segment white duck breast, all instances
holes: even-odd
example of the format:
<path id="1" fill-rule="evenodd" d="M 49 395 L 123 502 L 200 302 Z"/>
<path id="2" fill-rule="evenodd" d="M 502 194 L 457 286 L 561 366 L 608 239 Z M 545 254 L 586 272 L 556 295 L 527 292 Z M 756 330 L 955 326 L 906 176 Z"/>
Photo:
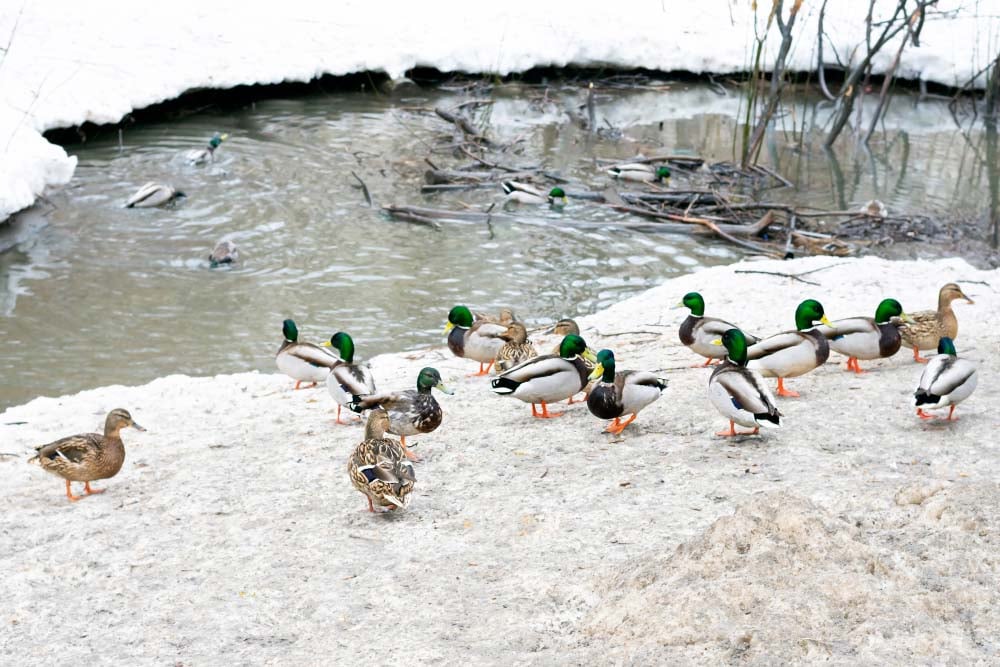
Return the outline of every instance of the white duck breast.
<path id="1" fill-rule="evenodd" d="M 956 405 L 970 396 L 976 387 L 978 379 L 976 366 L 970 361 L 946 354 L 938 354 L 931 358 L 921 376 L 916 394 L 916 405 L 930 408 Z"/>
<path id="2" fill-rule="evenodd" d="M 775 405 L 775 398 L 759 374 L 746 368 L 727 363 L 717 368 L 713 373 L 709 382 L 709 396 L 712 403 L 723 416 L 744 427 L 778 427 L 778 424 L 766 419 L 759 419 L 757 415 L 780 415 Z"/>
<path id="3" fill-rule="evenodd" d="M 171 201 L 174 197 L 176 193 L 174 188 L 164 185 L 150 182 L 143 185 L 126 203 L 126 207 L 131 208 L 156 207 L 161 206 Z"/>
<path id="4" fill-rule="evenodd" d="M 510 394 L 525 402 L 536 403 L 552 403 L 567 399 L 582 390 L 587 383 L 587 370 L 583 360 L 578 357 L 572 360 L 566 359 L 556 355 L 545 355 L 528 360 L 506 371 L 492 381 L 494 392 L 501 394 Z"/>
<path id="5" fill-rule="evenodd" d="M 308 343 L 289 343 L 281 347 L 276 356 L 276 365 L 281 372 L 295 380 L 305 382 L 324 382 L 331 369 L 341 361 L 338 357 L 321 347 Z"/>
<path id="6" fill-rule="evenodd" d="M 829 356 L 829 346 L 825 336 L 814 330 L 786 332 L 767 338 L 748 348 L 748 360 L 747 367 L 752 370 L 756 370 L 766 377 L 780 377 L 784 378 L 800 376 L 816 368 L 825 362 Z"/>
<path id="7" fill-rule="evenodd" d="M 507 327 L 503 325 L 484 321 L 474 323 L 472 327 L 468 329 L 457 327 L 453 328 L 449 335 L 448 341 L 449 347 L 456 356 L 462 357 L 485 363 L 494 361 L 498 353 L 505 343 L 499 336 L 507 331 Z"/>
<path id="8" fill-rule="evenodd" d="M 354 363 L 350 364 L 342 363 L 333 367 L 326 378 L 328 390 L 333 399 L 341 406 L 346 406 L 352 401 L 354 396 L 360 396 L 375 393 L 375 382 L 368 364 Z"/>

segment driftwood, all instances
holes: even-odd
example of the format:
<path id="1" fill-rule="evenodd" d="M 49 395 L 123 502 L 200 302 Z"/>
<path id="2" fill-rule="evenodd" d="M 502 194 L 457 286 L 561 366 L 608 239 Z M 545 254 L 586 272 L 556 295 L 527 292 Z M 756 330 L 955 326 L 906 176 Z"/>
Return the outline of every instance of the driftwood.
<path id="1" fill-rule="evenodd" d="M 441 118 L 456 125 L 468 138 L 487 146 L 494 146 L 493 142 L 482 134 L 465 118 L 457 114 L 455 114 L 440 107 L 435 107 L 434 111 Z"/>

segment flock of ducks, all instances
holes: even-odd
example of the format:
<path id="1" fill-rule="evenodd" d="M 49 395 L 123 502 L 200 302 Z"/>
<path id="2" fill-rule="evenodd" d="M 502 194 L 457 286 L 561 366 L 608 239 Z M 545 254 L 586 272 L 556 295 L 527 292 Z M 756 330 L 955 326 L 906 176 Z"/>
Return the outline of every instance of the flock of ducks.
<path id="1" fill-rule="evenodd" d="M 705 315 L 705 299 L 697 292 L 686 294 L 677 306 L 691 310 L 679 328 L 679 341 L 706 360 L 697 367 L 715 365 L 708 382 L 708 400 L 730 424 L 718 436 L 756 435 L 761 427 L 779 427 L 782 415 L 764 377 L 777 377 L 777 396 L 799 396 L 784 385 L 785 379 L 800 376 L 827 362 L 831 349 L 847 357 L 847 371 L 864 374 L 859 361 L 891 357 L 905 344 L 918 362 L 926 363 L 914 397 L 920 419 L 936 418 L 928 410 L 950 408 L 946 420 L 953 421 L 956 406 L 971 395 L 977 384 L 976 365 L 957 356 L 954 344 L 959 325 L 951 304 L 957 299 L 974 302 L 953 282 L 941 287 L 937 309 L 906 314 L 896 299 L 881 300 L 873 317 L 854 317 L 830 322 L 818 300 L 806 299 L 795 310 L 795 329 L 761 339 L 724 320 Z M 486 376 L 495 365 L 492 391 L 530 404 L 533 417 L 543 419 L 559 417 L 549 406 L 583 393 L 590 413 L 610 422 L 604 430 L 618 435 L 648 406 L 658 399 L 668 383 L 649 371 L 618 370 L 613 350 L 591 351 L 573 319 L 561 320 L 547 332 L 562 337 L 556 348 L 542 355 L 527 338 L 527 329 L 509 308 L 496 315 L 474 313 L 462 304 L 450 310 L 444 332 L 453 355 L 480 363 L 476 376 Z M 353 450 L 347 464 L 351 484 L 367 498 L 369 511 L 404 508 L 416 480 L 413 463 L 420 460 L 407 446 L 405 437 L 433 432 L 442 423 L 443 412 L 431 390 L 451 394 L 437 370 L 428 366 L 418 372 L 415 389 L 396 392 L 378 391 L 369 364 L 357 361 L 352 337 L 339 331 L 321 345 L 301 341 L 294 320 L 283 321 L 283 341 L 275 356 L 277 368 L 296 382 L 295 388 L 324 381 L 337 406 L 336 423 L 343 425 L 342 408 L 368 415 L 364 438 Z M 120 471 L 126 453 L 119 433 L 128 426 L 144 431 L 123 408 L 108 413 L 103 434 L 73 435 L 39 447 L 30 461 L 65 480 L 67 498 L 77 502 L 70 482 L 83 482 L 86 495 L 103 492 L 90 487 L 91 482 L 112 477 Z M 920 351 L 936 348 L 938 353 L 929 359 L 921 358 Z M 739 433 L 737 425 L 754 429 Z"/>

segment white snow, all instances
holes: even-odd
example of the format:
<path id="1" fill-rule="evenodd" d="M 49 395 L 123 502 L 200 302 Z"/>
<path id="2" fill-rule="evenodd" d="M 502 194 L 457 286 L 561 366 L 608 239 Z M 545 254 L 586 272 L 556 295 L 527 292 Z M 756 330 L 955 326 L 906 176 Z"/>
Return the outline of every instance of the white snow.
<path id="1" fill-rule="evenodd" d="M 521 0 L 500 3 L 311 1 L 282 5 L 279 13 L 273 3 L 179 0 L 169 3 L 140 3 L 109 0 L 86 2 L 34 0 L 0 4 L 0 102 L 0 220 L 33 203 L 47 185 L 66 184 L 72 175 L 76 160 L 38 136 L 46 130 L 89 122 L 114 124 L 132 110 L 171 99 L 191 89 L 310 80 L 325 74 L 341 75 L 365 70 L 384 71 L 396 79 L 418 64 L 448 71 L 511 73 L 545 65 L 602 65 L 649 68 L 666 71 L 727 72 L 747 70 L 755 31 L 750 0 L 705 2 L 649 1 L 628 4 L 559 0 L 542 5 Z M 927 22 L 920 48 L 907 48 L 900 64 L 900 75 L 953 85 L 965 82 L 995 56 L 998 36 L 997 2 L 945 0 Z M 834 63 L 834 50 L 845 62 L 862 39 L 866 2 L 839 0 L 826 8 L 827 63 Z M 813 70 L 818 3 L 805 3 L 798 21 L 790 68 Z M 876 68 L 883 71 L 896 51 L 891 44 L 877 60 Z M 895 4 L 895 0 L 878 0 L 876 20 Z M 771 62 L 778 40 L 770 36 L 765 64 Z M 763 25 L 770 2 L 762 2 L 758 20 Z"/>

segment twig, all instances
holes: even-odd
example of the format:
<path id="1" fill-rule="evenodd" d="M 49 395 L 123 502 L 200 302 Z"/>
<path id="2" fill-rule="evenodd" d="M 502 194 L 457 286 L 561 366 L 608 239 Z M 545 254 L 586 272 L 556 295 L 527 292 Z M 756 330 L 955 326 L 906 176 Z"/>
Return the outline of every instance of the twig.
<path id="1" fill-rule="evenodd" d="M 507 172 L 516 173 L 528 171 L 522 168 L 511 167 L 489 162 L 477 156 L 470 151 L 463 145 L 459 146 L 459 150 L 475 161 L 485 166 Z"/>
<path id="2" fill-rule="evenodd" d="M 359 183 L 366 201 L 369 207 L 374 207 L 373 201 L 368 188 L 364 181 L 352 170 L 350 173 Z"/>
<path id="3" fill-rule="evenodd" d="M 776 276 L 788 278 L 807 284 L 818 286 L 823 286 L 819 283 L 802 279 L 799 275 L 777 272 L 773 272 L 757 270 L 735 270 L 734 273 L 747 274 L 759 274 Z"/>
<path id="4" fill-rule="evenodd" d="M 464 134 L 473 139 L 488 146 L 493 146 L 494 144 L 474 127 L 468 120 L 463 117 L 445 110 L 439 107 L 435 107 L 434 111 L 438 116 L 447 121 L 452 123 L 461 130 Z"/>

